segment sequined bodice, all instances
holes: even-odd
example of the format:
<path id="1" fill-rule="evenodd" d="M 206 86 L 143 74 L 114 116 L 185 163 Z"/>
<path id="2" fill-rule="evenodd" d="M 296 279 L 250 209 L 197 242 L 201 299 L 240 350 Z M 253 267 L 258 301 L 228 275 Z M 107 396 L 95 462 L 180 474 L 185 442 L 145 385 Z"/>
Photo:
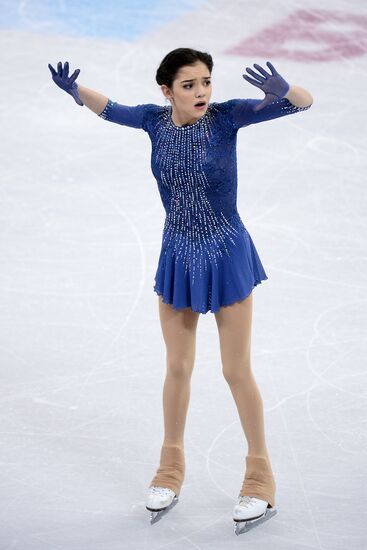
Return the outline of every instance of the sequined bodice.
<path id="1" fill-rule="evenodd" d="M 200 261 L 200 254 L 204 246 L 213 262 L 218 254 L 228 253 L 228 244 L 232 239 L 231 234 L 237 234 L 238 227 L 242 224 L 236 208 L 236 175 L 231 168 L 233 161 L 231 154 L 235 154 L 236 133 L 228 125 L 226 133 L 215 125 L 217 111 L 213 105 L 209 105 L 207 112 L 192 125 L 178 127 L 173 124 L 169 107 L 161 111 L 156 123 L 152 151 L 152 170 L 157 180 L 166 215 L 163 233 L 165 246 L 172 244 L 176 247 L 179 256 L 196 254 L 196 260 Z"/>
<path id="2" fill-rule="evenodd" d="M 162 237 L 162 250 L 173 246 L 176 259 L 181 259 L 187 268 L 191 266 L 191 272 L 195 275 L 196 267 L 207 268 L 207 261 L 216 264 L 217 257 L 225 255 L 230 256 L 230 248 L 236 244 L 236 236 L 246 230 L 237 211 L 237 171 L 236 148 L 237 131 L 241 127 L 307 109 L 295 107 L 286 99 L 274 102 L 256 113 L 253 109 L 261 100 L 232 99 L 222 103 L 210 103 L 204 115 L 193 124 L 179 127 L 174 124 L 171 117 L 172 107 L 152 104 L 143 104 L 132 107 L 121 105 L 109 100 L 100 117 L 136 128 L 141 128 L 148 133 L 152 143 L 151 166 L 166 214 Z"/>

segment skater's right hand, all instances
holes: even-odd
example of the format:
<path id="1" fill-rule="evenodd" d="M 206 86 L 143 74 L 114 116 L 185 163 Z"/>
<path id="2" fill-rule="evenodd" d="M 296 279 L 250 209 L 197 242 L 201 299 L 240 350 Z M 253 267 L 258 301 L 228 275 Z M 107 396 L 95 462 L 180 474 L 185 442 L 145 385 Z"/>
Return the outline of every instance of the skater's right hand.
<path id="1" fill-rule="evenodd" d="M 80 69 L 76 69 L 73 74 L 69 78 L 69 63 L 65 62 L 64 68 L 62 67 L 62 63 L 63 62 L 59 61 L 57 67 L 57 73 L 50 63 L 48 66 L 51 72 L 53 81 L 62 89 L 71 95 L 77 103 L 81 106 L 85 105 L 84 104 L 81 99 L 78 92 L 78 86 L 75 81 L 78 76 L 80 72 Z"/>

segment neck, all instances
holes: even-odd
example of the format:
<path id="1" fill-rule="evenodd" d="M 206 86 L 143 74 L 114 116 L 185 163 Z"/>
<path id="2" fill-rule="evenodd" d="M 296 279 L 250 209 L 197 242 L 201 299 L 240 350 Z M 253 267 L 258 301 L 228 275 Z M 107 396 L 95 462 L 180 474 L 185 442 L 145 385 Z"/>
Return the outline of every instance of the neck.
<path id="1" fill-rule="evenodd" d="M 188 119 L 185 119 L 181 117 L 176 115 L 177 114 L 173 111 L 172 104 L 171 107 L 171 119 L 173 123 L 177 126 L 187 126 L 192 124 L 197 121 L 200 117 Z"/>

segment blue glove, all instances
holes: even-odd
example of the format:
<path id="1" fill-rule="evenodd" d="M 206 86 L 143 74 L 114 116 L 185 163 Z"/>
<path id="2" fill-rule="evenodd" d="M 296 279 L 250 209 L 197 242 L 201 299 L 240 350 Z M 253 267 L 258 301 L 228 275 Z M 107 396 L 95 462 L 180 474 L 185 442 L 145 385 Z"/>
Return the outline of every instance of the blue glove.
<path id="1" fill-rule="evenodd" d="M 244 74 L 242 75 L 244 79 L 263 90 L 266 95 L 263 101 L 254 108 L 254 111 L 258 111 L 274 101 L 274 100 L 283 98 L 287 93 L 290 87 L 290 86 L 281 76 L 270 62 L 266 62 L 271 71 L 271 75 L 264 70 L 260 65 L 254 63 L 254 67 L 264 76 L 261 76 L 248 67 L 247 66 L 246 71 L 257 79 L 255 80 Z"/>
<path id="2" fill-rule="evenodd" d="M 69 63 L 65 61 L 64 70 L 62 67 L 62 62 L 58 62 L 58 72 L 53 68 L 51 64 L 47 64 L 51 72 L 53 81 L 62 89 L 71 95 L 77 103 L 81 106 L 85 105 L 84 104 L 79 96 L 77 83 L 75 81 L 78 76 L 80 72 L 80 69 L 76 69 L 72 75 L 68 78 L 69 70 Z"/>

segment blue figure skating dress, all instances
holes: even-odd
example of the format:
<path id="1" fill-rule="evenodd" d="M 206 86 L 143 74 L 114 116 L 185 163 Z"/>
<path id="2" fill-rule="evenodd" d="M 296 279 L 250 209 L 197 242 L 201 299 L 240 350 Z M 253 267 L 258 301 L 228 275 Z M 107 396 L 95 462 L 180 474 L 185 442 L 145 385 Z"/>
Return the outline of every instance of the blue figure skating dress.
<path id="1" fill-rule="evenodd" d="M 256 112 L 252 109 L 262 100 L 250 99 L 232 99 L 219 103 L 210 103 L 204 115 L 192 124 L 177 126 L 172 122 L 172 105 L 141 104 L 134 106 L 123 105 L 109 99 L 105 108 L 99 116 L 108 121 L 143 130 L 148 133 L 152 144 L 151 166 L 166 214 L 162 235 L 162 243 L 155 278 L 154 291 L 175 309 L 190 307 L 193 311 L 203 313 L 216 312 L 223 306 L 227 306 L 248 296 L 256 285 L 268 278 L 251 237 L 244 225 L 237 210 L 237 176 L 236 139 L 239 128 L 304 110 L 311 106 L 299 108 L 283 98 Z"/>

